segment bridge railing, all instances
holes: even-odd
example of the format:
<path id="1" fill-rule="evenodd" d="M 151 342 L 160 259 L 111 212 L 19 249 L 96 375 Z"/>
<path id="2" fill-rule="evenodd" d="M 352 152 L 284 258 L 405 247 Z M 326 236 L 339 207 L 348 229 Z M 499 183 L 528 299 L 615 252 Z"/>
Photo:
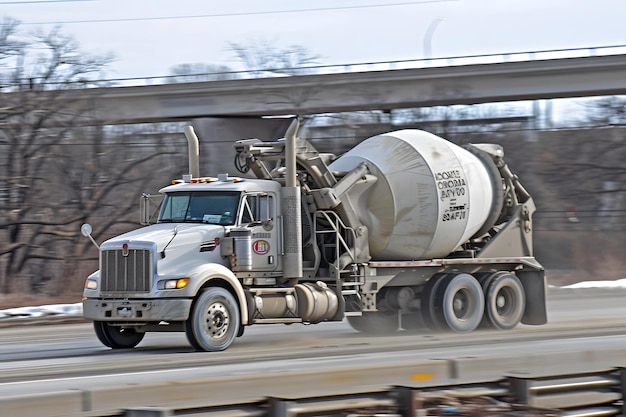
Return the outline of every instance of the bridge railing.
<path id="1" fill-rule="evenodd" d="M 517 62 L 580 57 L 593 56 L 618 55 L 626 54 L 626 45 L 545 50 L 471 55 L 384 61 L 376 61 L 360 63 L 321 65 L 309 65 L 300 67 L 219 72 L 177 75 L 111 79 L 102 81 L 108 81 L 114 86 L 132 86 L 165 84 L 178 82 L 209 81 L 213 80 L 236 79 L 270 78 L 303 75 L 347 73 L 409 69 L 460 66 L 478 64 L 491 64 L 507 62 Z"/>
<path id="2" fill-rule="evenodd" d="M 358 63 L 323 65 L 309 65 L 291 68 L 273 68 L 253 70 L 240 70 L 203 73 L 103 79 L 86 81 L 76 81 L 76 88 L 89 88 L 105 86 L 120 87 L 155 85 L 179 83 L 212 81 L 288 77 L 302 75 L 326 75 L 331 74 L 427 68 L 435 68 L 481 64 L 492 64 L 510 62 L 520 62 L 552 59 L 615 55 L 626 55 L 626 45 L 561 49 L 485 54 L 385 61 L 377 61 Z M 42 83 L 53 89 L 56 83 Z M 4 91 L 12 91 L 10 86 L 4 86 Z M 63 82 L 66 88 L 69 83 Z"/>

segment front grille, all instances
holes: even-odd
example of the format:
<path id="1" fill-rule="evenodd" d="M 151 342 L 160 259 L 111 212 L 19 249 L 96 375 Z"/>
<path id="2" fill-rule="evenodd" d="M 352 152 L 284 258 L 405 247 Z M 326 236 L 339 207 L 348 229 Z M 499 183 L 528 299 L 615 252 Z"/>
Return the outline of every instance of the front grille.
<path id="1" fill-rule="evenodd" d="M 151 261 L 151 254 L 150 250 L 144 249 L 128 249 L 128 256 L 123 256 L 123 252 L 120 248 L 119 250 L 103 250 L 101 253 L 101 280 L 103 292 L 149 292 L 152 280 Z"/>

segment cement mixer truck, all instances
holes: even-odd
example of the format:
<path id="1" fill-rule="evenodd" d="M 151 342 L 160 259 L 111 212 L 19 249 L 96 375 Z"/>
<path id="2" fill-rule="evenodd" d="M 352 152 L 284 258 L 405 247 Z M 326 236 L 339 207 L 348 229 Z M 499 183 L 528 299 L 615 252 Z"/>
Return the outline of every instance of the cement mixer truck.
<path id="1" fill-rule="evenodd" d="M 144 227 L 107 240 L 99 247 L 101 268 L 86 279 L 83 305 L 84 317 L 92 321 L 99 341 L 111 348 L 134 348 L 148 331 L 183 331 L 195 350 L 216 351 L 227 349 L 248 326 L 266 324 L 312 324 L 346 320 L 355 331 L 372 334 L 443 331 L 466 333 L 481 328 L 509 330 L 521 323 L 538 326 L 547 322 L 545 272 L 533 255 L 532 228 L 533 200 L 504 161 L 502 148 L 494 144 L 475 144 L 462 147 L 422 130 L 400 130 L 368 138 L 340 157 L 318 152 L 310 142 L 297 136 L 298 122 L 296 118 L 283 138 L 270 143 L 251 138 L 234 143 L 235 164 L 242 176 L 219 175 L 207 178 L 199 175 L 198 140 L 191 126 L 184 130 L 190 145 L 190 174 L 159 190 L 164 196 L 156 221 L 150 221 L 147 210 L 142 217 Z M 84 224 L 82 233 L 90 237 L 91 226 Z"/>

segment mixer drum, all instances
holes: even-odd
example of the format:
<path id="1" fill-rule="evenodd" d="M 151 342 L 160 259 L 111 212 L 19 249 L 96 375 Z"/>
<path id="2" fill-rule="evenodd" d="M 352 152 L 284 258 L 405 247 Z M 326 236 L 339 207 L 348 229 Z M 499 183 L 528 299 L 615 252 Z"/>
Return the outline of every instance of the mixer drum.
<path id="1" fill-rule="evenodd" d="M 488 219 L 494 198 L 494 185 L 502 181 L 490 177 L 493 173 L 472 153 L 442 138 L 421 130 L 402 130 L 370 137 L 336 160 L 329 166 L 332 171 L 348 171 L 365 161 L 371 173 L 379 179 L 372 187 L 358 197 L 354 203 L 361 222 L 369 228 L 370 254 L 374 260 L 420 260 L 445 257 L 475 234 Z"/>

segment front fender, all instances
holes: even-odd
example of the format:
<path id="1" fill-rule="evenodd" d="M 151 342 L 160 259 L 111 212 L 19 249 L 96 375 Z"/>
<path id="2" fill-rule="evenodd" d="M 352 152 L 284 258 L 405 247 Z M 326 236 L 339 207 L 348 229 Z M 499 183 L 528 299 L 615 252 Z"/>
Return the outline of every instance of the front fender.
<path id="1" fill-rule="evenodd" d="M 220 264 L 204 264 L 194 269 L 190 275 L 190 281 L 188 291 L 192 292 L 195 297 L 202 288 L 207 286 L 206 284 L 213 280 L 219 279 L 225 281 L 233 288 L 236 297 L 238 301 L 241 313 L 241 323 L 244 325 L 248 324 L 248 308 L 244 291 L 240 282 L 230 269 Z"/>

